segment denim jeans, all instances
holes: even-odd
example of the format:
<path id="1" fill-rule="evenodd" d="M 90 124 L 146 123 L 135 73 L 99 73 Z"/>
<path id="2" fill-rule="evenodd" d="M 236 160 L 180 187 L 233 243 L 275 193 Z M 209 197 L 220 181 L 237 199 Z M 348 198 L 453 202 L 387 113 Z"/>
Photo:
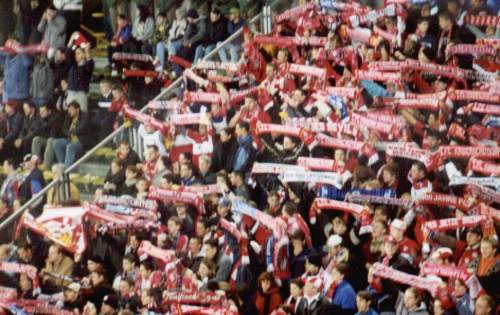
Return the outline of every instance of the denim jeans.
<path id="1" fill-rule="evenodd" d="M 73 142 L 68 139 L 64 138 L 59 138 L 54 140 L 53 145 L 53 150 L 55 154 L 56 158 L 59 163 L 64 163 L 66 169 L 67 168 L 72 165 L 83 152 L 83 148 L 82 144 L 78 141 Z"/>
<path id="2" fill-rule="evenodd" d="M 200 45 L 196 48 L 194 60 L 194 64 L 198 63 L 200 61 L 207 55 L 215 49 L 216 45 L 210 45 L 206 46 Z"/>
<path id="3" fill-rule="evenodd" d="M 177 52 L 179 48 L 180 48 L 182 44 L 182 40 L 176 40 L 174 41 L 168 41 L 167 48 L 169 56 L 177 55 L 176 54 Z"/>
<path id="4" fill-rule="evenodd" d="M 161 41 L 156 44 L 156 56 L 160 62 L 162 69 L 164 68 L 165 61 L 165 57 L 166 47 L 165 42 Z"/>
<path id="5" fill-rule="evenodd" d="M 236 63 L 239 59 L 239 53 L 242 49 L 241 45 L 236 45 L 232 43 L 228 43 L 226 47 L 219 50 L 219 57 L 222 62 L 226 62 L 231 61 L 231 62 Z M 230 61 L 229 59 L 227 55 L 226 49 L 229 49 L 230 55 Z"/>

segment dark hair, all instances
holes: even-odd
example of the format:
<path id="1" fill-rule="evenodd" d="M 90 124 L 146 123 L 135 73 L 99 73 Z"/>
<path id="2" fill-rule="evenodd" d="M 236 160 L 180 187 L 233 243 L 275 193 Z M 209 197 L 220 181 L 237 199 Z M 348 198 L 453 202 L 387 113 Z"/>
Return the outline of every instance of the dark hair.
<path id="1" fill-rule="evenodd" d="M 333 268 L 336 270 L 341 274 L 345 276 L 347 274 L 348 270 L 348 265 L 346 263 L 342 262 L 340 262 Z"/>
<path id="2" fill-rule="evenodd" d="M 448 11 L 444 11 L 439 14 L 439 18 L 442 18 L 448 21 L 452 21 L 453 19 L 452 14 Z"/>
<path id="3" fill-rule="evenodd" d="M 290 202 L 286 202 L 283 207 L 283 212 L 284 212 L 290 216 L 292 216 L 296 213 L 298 212 L 297 207 L 294 203 Z"/>
<path id="4" fill-rule="evenodd" d="M 131 253 L 126 254 L 123 258 L 123 260 L 127 260 L 132 263 L 135 264 L 137 263 L 137 260 L 135 255 Z"/>
<path id="5" fill-rule="evenodd" d="M 77 101 L 73 101 L 69 103 L 68 106 L 69 107 L 74 107 L 72 108 L 76 109 L 80 110 L 80 105 Z"/>
<path id="6" fill-rule="evenodd" d="M 11 158 L 8 158 L 3 161 L 5 162 L 9 165 L 13 167 L 14 169 L 16 168 L 16 164 L 15 160 Z"/>
<path id="7" fill-rule="evenodd" d="M 152 149 L 157 152 L 159 152 L 159 149 L 157 145 L 153 144 L 151 145 L 147 145 L 147 149 Z"/>
<path id="8" fill-rule="evenodd" d="M 149 16 L 149 8 L 147 6 L 143 5 L 139 5 L 138 7 L 139 15 L 139 21 L 144 23 Z"/>
<path id="9" fill-rule="evenodd" d="M 237 125 L 240 128 L 244 129 L 248 132 L 250 130 L 250 126 L 248 122 L 244 121 L 239 121 Z"/>
<path id="10" fill-rule="evenodd" d="M 123 14 L 118 14 L 117 17 L 124 20 L 127 20 L 127 16 Z"/>
<path id="11" fill-rule="evenodd" d="M 303 281 L 299 278 L 295 278 L 290 281 L 290 284 L 293 284 L 297 286 L 302 289 L 304 285 Z"/>
<path id="12" fill-rule="evenodd" d="M 297 239 L 303 241 L 305 240 L 305 235 L 303 231 L 299 229 L 297 229 L 291 236 L 291 238 L 292 240 Z"/>
<path id="13" fill-rule="evenodd" d="M 425 166 L 422 162 L 418 161 L 415 162 L 411 165 L 413 166 L 414 164 L 417 168 L 419 170 L 423 172 L 425 176 L 427 175 L 427 171 Z"/>
<path id="14" fill-rule="evenodd" d="M 181 226 L 182 224 L 182 219 L 181 219 L 177 216 L 173 216 L 169 218 L 168 221 L 171 221 L 175 223 L 176 225 Z"/>
<path id="15" fill-rule="evenodd" d="M 153 271 L 154 269 L 154 265 L 152 260 L 151 259 L 147 259 L 143 261 L 142 261 L 140 265 L 144 267 L 145 269 L 149 271 Z"/>
<path id="16" fill-rule="evenodd" d="M 207 240 L 203 243 L 205 244 L 215 248 L 218 248 L 218 241 L 215 239 L 212 238 Z"/>
<path id="17" fill-rule="evenodd" d="M 362 290 L 357 293 L 357 297 L 358 297 L 366 301 L 371 301 L 371 295 L 368 291 Z"/>
<path id="18" fill-rule="evenodd" d="M 157 15 L 157 17 L 162 17 L 166 18 L 167 17 L 165 12 L 161 11 L 163 12 L 159 12 Z"/>

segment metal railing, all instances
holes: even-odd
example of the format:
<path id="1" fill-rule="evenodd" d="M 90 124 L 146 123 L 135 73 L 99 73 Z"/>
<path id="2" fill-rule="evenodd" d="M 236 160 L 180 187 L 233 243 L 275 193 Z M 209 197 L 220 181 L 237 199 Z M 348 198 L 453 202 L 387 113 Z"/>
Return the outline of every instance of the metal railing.
<path id="1" fill-rule="evenodd" d="M 51 188 L 55 188 L 60 181 L 60 179 L 54 179 L 39 192 L 28 201 L 21 207 L 0 223 L 0 233 L 4 232 L 4 231 L 17 221 L 24 212 L 32 208 L 40 199 L 45 197 Z M 76 170 L 100 149 L 104 147 L 128 128 L 123 124 L 122 124 L 98 144 L 88 151 L 74 163 L 66 169 L 62 180 L 66 181 L 69 180 L 69 174 Z M 227 45 L 242 35 L 243 31 L 241 28 L 239 30 L 226 39 L 223 43 L 219 45 L 212 51 L 203 58 L 203 60 L 208 60 L 216 56 L 221 49 L 225 49 Z M 170 94 L 175 93 L 175 90 L 181 86 L 183 79 L 179 77 L 168 87 L 153 99 L 152 101 L 160 100 Z M 293 3 L 292 1 L 275 0 L 270 6 L 273 8 L 279 5 L 285 4 L 286 7 L 290 7 Z M 262 14 L 259 13 L 247 22 L 250 25 L 256 25 L 260 19 Z M 140 110 L 143 112 L 147 110 L 149 106 L 146 106 Z M 193 64 L 193 68 L 197 67 Z"/>

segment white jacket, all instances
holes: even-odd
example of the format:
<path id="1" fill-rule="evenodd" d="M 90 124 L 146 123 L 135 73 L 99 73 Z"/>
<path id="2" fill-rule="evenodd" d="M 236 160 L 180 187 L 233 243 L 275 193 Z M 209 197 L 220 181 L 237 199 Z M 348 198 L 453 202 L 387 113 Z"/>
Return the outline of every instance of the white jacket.
<path id="1" fill-rule="evenodd" d="M 59 10 L 77 10 L 81 11 L 83 6 L 82 0 L 53 0 L 53 5 Z"/>

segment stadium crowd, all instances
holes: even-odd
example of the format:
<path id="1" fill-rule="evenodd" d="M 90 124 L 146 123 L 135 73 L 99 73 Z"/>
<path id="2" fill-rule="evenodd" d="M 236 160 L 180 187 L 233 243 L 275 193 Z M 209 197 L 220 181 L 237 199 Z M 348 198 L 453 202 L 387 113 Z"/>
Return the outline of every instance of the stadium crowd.
<path id="1" fill-rule="evenodd" d="M 272 17 L 272 33 L 264 34 L 248 20 L 260 10 L 249 1 L 202 2 L 196 8 L 176 1 L 105 1 L 110 41 L 108 49 L 109 70 L 116 76 L 101 78 L 98 106 L 89 101 L 88 94 L 94 66 L 91 45 L 75 24 L 81 9 L 36 1 L 20 2 L 16 13 L 21 16 L 20 43 L 9 38 L 0 52 L 3 63 L 3 113 L 0 155 L 7 176 L 1 188 L 0 216 L 7 216 L 45 186 L 40 168 L 51 168 L 56 179 L 85 151 L 121 124 L 138 130 L 142 153 L 123 136 L 116 144 L 116 154 L 104 183 L 91 202 L 80 202 L 76 186 L 69 184 L 70 198 L 66 201 L 58 185 L 19 220 L 14 241 L 0 245 L 0 314 L 234 314 L 487 315 L 498 314 L 500 263 L 498 248 L 500 169 L 500 80 L 500 20 L 497 3 L 484 0 L 317 2 L 304 1 Z M 165 100 L 149 101 L 178 76 L 184 79 L 178 94 Z M 220 48 L 214 61 L 201 60 L 240 28 L 243 36 Z M 23 175 L 16 170 L 21 162 Z"/>

